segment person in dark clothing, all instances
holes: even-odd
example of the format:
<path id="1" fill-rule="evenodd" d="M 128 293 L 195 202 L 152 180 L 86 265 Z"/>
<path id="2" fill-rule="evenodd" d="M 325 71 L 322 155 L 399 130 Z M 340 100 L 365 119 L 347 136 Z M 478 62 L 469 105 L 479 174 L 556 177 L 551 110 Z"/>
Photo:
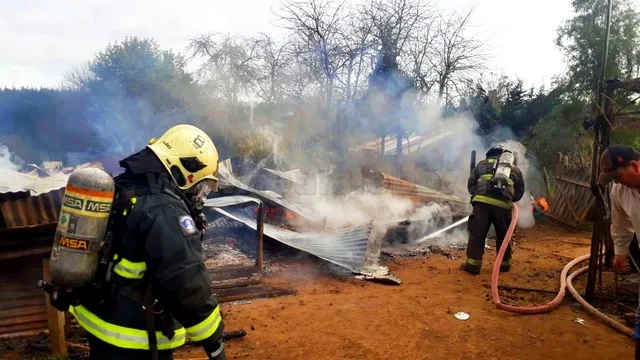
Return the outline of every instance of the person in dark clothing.
<path id="1" fill-rule="evenodd" d="M 493 179 L 497 163 L 503 152 L 508 151 L 501 146 L 494 146 L 486 154 L 486 158 L 478 163 L 472 171 L 468 180 L 468 191 L 472 196 L 471 200 L 473 209 L 468 221 L 469 236 L 466 253 L 467 258 L 461 269 L 472 274 L 479 274 L 481 269 L 485 246 L 485 240 L 491 225 L 493 225 L 496 233 L 498 250 L 501 246 L 512 218 L 512 202 L 517 202 L 524 196 L 525 184 L 521 171 L 513 164 L 506 189 L 498 189 L 493 186 Z M 510 270 L 511 264 L 511 247 L 509 246 L 506 251 L 499 270 L 505 272 Z"/>
<path id="2" fill-rule="evenodd" d="M 223 322 L 219 306 L 210 289 L 210 278 L 202 258 L 202 233 L 206 227 L 206 219 L 201 215 L 202 203 L 210 191 L 217 190 L 218 174 L 218 154 L 213 142 L 203 131 L 190 125 L 179 125 L 170 129 L 158 139 L 152 139 L 146 148 L 119 162 L 126 171 L 115 178 L 116 191 L 110 225 L 113 261 L 108 273 L 111 280 L 105 291 L 92 293 L 82 297 L 79 305 L 70 306 L 69 310 L 89 335 L 90 353 L 91 359 L 172 359 L 174 349 L 188 341 L 202 346 L 210 359 L 225 360 L 223 337 Z"/>

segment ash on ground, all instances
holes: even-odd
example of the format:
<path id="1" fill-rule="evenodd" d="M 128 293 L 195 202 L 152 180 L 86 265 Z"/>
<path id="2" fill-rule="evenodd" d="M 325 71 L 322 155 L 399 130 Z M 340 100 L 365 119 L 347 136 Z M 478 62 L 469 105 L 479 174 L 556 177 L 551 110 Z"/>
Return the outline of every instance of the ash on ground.
<path id="1" fill-rule="evenodd" d="M 0 354 L 12 351 L 16 351 L 23 359 L 52 359 L 51 350 L 51 344 L 48 333 L 43 332 L 37 335 L 27 336 L 15 338 L 3 339 L 0 343 Z M 82 328 L 76 327 L 72 327 L 70 333 L 67 337 L 67 344 L 68 355 L 67 359 L 72 360 L 84 360 L 89 359 L 87 333 Z"/>
<path id="2" fill-rule="evenodd" d="M 202 246 L 204 262 L 207 269 L 212 269 L 229 266 L 252 266 L 256 260 L 250 258 L 250 257 L 230 244 L 226 243 L 214 243 L 204 244 Z"/>
<path id="3" fill-rule="evenodd" d="M 404 257 L 412 257 L 427 256 L 431 254 L 436 254 L 444 256 L 451 259 L 457 259 L 457 256 L 452 252 L 455 250 L 460 250 L 466 248 L 463 246 L 444 246 L 429 244 L 402 244 L 391 247 L 385 247 L 381 249 L 381 259 L 387 260 Z"/>

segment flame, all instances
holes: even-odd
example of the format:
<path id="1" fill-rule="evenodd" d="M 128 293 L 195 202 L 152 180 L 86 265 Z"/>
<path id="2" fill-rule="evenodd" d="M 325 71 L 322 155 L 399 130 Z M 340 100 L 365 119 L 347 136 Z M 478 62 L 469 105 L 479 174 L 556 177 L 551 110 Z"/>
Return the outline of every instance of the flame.
<path id="1" fill-rule="evenodd" d="M 539 197 L 538 199 L 534 200 L 534 203 L 538 205 L 544 212 L 546 212 L 550 210 L 550 207 L 547 200 L 543 197 Z"/>

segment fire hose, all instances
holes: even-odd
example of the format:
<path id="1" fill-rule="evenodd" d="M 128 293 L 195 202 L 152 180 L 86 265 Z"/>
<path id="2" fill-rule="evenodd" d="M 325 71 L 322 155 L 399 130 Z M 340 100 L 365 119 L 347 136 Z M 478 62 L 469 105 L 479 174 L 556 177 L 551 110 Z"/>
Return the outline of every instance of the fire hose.
<path id="1" fill-rule="evenodd" d="M 576 258 L 567 264 L 562 270 L 560 278 L 560 288 L 555 298 L 547 304 L 535 306 L 514 306 L 501 303 L 501 301 L 498 291 L 499 269 L 506 251 L 512 238 L 513 233 L 517 222 L 519 212 L 516 205 L 512 203 L 512 219 L 510 225 L 497 255 L 493 268 L 491 279 L 491 292 L 492 300 L 498 309 L 521 314 L 540 314 L 547 313 L 559 306 L 563 299 L 567 289 L 578 302 L 589 312 L 605 322 L 608 325 L 617 331 L 632 338 L 633 338 L 633 331 L 602 313 L 591 305 L 578 294 L 572 283 L 573 279 L 579 275 L 587 271 L 589 267 L 583 267 L 579 269 L 567 276 L 569 270 L 579 263 L 589 259 L 591 254 L 587 254 Z"/>

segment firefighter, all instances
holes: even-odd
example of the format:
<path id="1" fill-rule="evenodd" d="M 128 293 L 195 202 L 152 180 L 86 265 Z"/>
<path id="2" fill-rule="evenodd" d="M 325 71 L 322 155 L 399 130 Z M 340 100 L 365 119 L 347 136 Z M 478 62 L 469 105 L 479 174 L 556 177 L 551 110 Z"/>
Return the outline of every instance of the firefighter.
<path id="1" fill-rule="evenodd" d="M 500 157 L 506 149 L 499 145 L 491 148 L 486 154 L 486 158 L 478 163 L 472 171 L 468 180 L 468 190 L 471 195 L 471 200 L 473 209 L 468 221 L 469 236 L 466 253 L 467 257 L 466 262 L 461 266 L 462 270 L 475 275 L 480 273 L 485 245 L 485 240 L 491 225 L 493 225 L 496 233 L 498 250 L 500 248 L 512 219 L 512 203 L 520 200 L 524 196 L 525 184 L 521 171 L 516 167 L 515 162 L 512 166 L 508 181 L 508 186 L 504 189 L 499 189 L 494 186 L 493 179 L 497 163 Z M 511 265 L 511 246 L 506 251 L 500 267 L 501 272 L 509 272 Z"/>
<path id="2" fill-rule="evenodd" d="M 210 191 L 217 191 L 219 158 L 214 142 L 201 130 L 191 125 L 176 125 L 157 139 L 152 139 L 144 149 L 120 161 L 120 165 L 126 171 L 115 178 L 116 190 L 110 225 L 113 259 L 109 285 L 98 291 L 83 295 L 79 304 L 68 309 L 89 334 L 90 355 L 92 359 L 173 359 L 173 349 L 185 344 L 186 340 L 202 346 L 210 359 L 224 359 L 223 324 L 219 306 L 210 289 L 210 279 L 202 259 L 202 234 L 207 222 L 201 212 L 203 202 Z"/>

